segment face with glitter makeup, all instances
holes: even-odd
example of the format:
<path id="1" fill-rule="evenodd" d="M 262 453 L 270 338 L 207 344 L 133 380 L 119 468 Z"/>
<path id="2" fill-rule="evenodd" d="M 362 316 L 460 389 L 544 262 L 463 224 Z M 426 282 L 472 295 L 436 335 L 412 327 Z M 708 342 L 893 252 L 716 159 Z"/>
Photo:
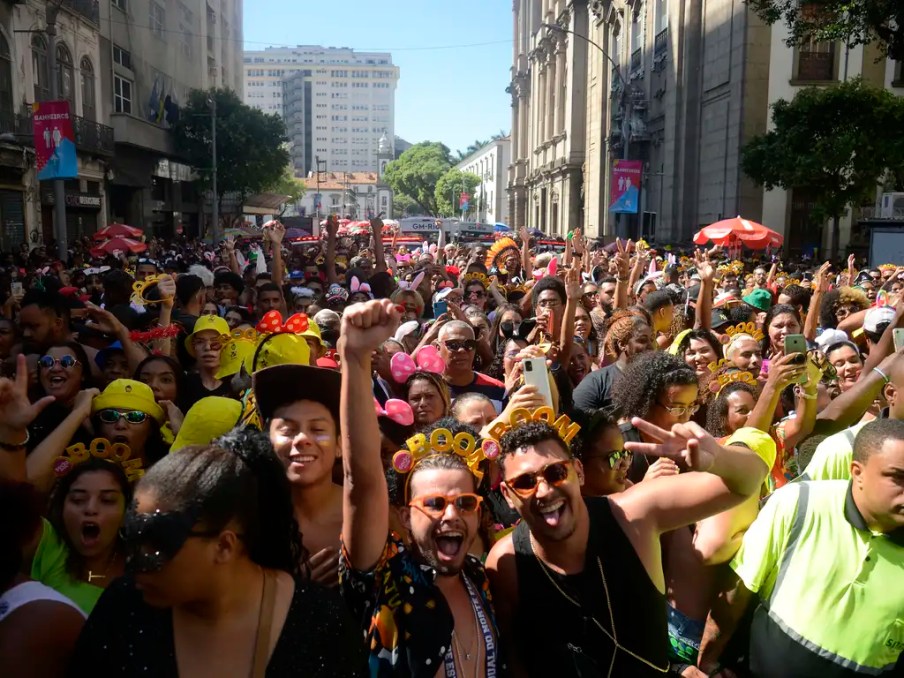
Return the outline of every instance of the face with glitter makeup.
<path id="1" fill-rule="evenodd" d="M 336 423 L 330 411 L 323 405 L 315 401 L 301 400 L 277 408 L 269 425 L 269 437 L 275 452 L 285 466 L 289 481 L 295 486 L 310 486 L 326 481 L 331 482 L 333 465 L 341 454 Z"/>

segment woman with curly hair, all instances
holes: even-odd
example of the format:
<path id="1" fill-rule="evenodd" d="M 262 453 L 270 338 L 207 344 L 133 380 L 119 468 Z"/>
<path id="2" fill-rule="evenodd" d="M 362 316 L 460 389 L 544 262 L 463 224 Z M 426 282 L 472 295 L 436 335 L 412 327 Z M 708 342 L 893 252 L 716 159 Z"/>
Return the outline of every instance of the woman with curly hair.
<path id="1" fill-rule="evenodd" d="M 240 431 L 229 434 L 213 444 L 185 448 L 162 459 L 140 480 L 123 528 L 128 567 L 135 575 L 115 581 L 101 597 L 80 637 L 71 665 L 78 672 L 89 669 L 99 675 L 194 675 L 205 673 L 281 676 L 302 674 L 313 676 L 358 676 L 364 659 L 360 636 L 337 594 L 313 583 L 299 570 L 303 549 L 285 471 L 264 434 Z"/>
<path id="2" fill-rule="evenodd" d="M 826 292 L 823 298 L 819 313 L 820 325 L 822 329 L 837 328 L 842 321 L 852 315 L 868 308 L 870 304 L 865 293 L 858 289 L 850 287 L 841 287 Z"/>
<path id="3" fill-rule="evenodd" d="M 610 364 L 586 376 L 574 391 L 574 407 L 583 410 L 594 410 L 611 406 L 613 385 L 622 374 L 625 368 L 636 356 L 653 349 L 653 335 L 651 327 L 646 316 L 629 309 L 616 312 L 608 322 L 603 349 L 606 358 L 612 361 Z"/>
<path id="4" fill-rule="evenodd" d="M 664 352 L 647 352 L 639 356 L 626 366 L 621 378 L 615 382 L 612 395 L 613 402 L 623 417 L 621 428 L 626 441 L 649 442 L 630 422 L 630 417 L 638 417 L 668 431 L 676 423 L 686 423 L 698 410 L 698 381 L 695 373 L 682 359 Z M 669 459 L 662 458 L 652 463 L 644 455 L 636 454 L 628 478 L 633 482 L 640 482 L 648 471 L 652 471 L 653 476 L 678 473 L 677 465 Z"/>
<path id="5" fill-rule="evenodd" d="M 716 438 L 723 438 L 731 435 L 737 430 L 746 426 L 747 421 L 756 404 L 757 389 L 750 384 L 742 381 L 735 381 L 724 386 L 707 408 L 706 430 Z"/>

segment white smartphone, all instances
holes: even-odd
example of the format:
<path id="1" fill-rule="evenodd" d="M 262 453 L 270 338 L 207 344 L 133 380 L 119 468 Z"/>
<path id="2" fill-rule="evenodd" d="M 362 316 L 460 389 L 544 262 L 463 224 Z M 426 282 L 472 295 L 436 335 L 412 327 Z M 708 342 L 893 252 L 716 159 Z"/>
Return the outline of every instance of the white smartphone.
<path id="1" fill-rule="evenodd" d="M 525 384 L 535 386 L 548 407 L 553 407 L 553 400 L 550 386 L 548 369 L 545 358 L 527 358 L 523 360 L 523 374 Z"/>
<path id="2" fill-rule="evenodd" d="M 894 348 L 896 352 L 904 348 L 904 328 L 895 328 L 893 331 L 893 336 Z"/>
<path id="3" fill-rule="evenodd" d="M 23 283 L 19 282 L 11 282 L 11 293 L 14 295 L 22 294 L 24 290 Z"/>

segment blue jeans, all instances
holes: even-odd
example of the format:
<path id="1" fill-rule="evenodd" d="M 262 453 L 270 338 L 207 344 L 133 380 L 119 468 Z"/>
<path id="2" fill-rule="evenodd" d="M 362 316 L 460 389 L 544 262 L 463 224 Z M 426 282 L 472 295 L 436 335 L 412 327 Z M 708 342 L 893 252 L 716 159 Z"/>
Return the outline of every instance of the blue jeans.
<path id="1" fill-rule="evenodd" d="M 669 605 L 667 610 L 669 639 L 670 643 L 669 654 L 670 661 L 680 663 L 692 664 L 696 663 L 705 622 L 692 619 Z"/>

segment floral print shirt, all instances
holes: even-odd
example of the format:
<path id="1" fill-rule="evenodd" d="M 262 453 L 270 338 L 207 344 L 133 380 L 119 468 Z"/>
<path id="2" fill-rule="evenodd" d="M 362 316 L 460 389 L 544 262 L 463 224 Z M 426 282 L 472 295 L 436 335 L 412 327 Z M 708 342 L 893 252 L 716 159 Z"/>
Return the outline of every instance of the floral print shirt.
<path id="1" fill-rule="evenodd" d="M 363 572 L 352 569 L 343 544 L 340 562 L 340 591 L 352 613 L 364 629 L 369 657 L 369 675 L 373 678 L 408 676 L 415 678 L 433 678 L 444 664 L 444 659 L 452 644 L 453 616 L 444 596 L 435 584 L 437 574 L 434 568 L 419 562 L 397 534 L 390 533 L 380 560 L 371 571 Z M 494 638 L 498 638 L 498 630 L 493 616 L 488 582 L 483 566 L 475 556 L 467 555 L 462 573 L 478 592 Z"/>

